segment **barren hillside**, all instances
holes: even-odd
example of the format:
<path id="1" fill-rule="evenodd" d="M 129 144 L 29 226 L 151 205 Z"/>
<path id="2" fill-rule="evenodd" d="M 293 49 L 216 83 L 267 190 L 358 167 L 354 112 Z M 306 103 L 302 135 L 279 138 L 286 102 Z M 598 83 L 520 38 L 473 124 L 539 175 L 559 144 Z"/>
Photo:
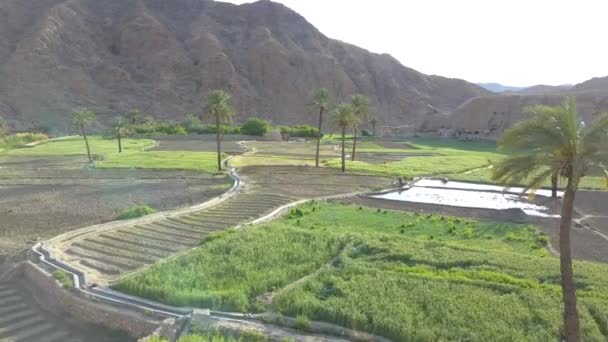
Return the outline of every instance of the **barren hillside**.
<path id="1" fill-rule="evenodd" d="M 429 104 L 448 112 L 472 97 L 488 94 L 484 89 L 465 81 L 426 75 L 405 67 L 389 55 L 378 55 L 348 44 L 327 38 L 299 15 L 282 5 L 265 0 L 240 6 L 208 0 L 103 0 L 5 0 L 0 3 L 0 114 L 18 129 L 37 127 L 63 131 L 67 128 L 70 109 L 79 106 L 88 106 L 100 113 L 100 122 L 106 122 L 113 116 L 136 107 L 159 118 L 179 119 L 190 113 L 199 113 L 202 100 L 211 89 L 223 88 L 232 92 L 240 120 L 255 115 L 270 119 L 276 123 L 314 122 L 314 116 L 306 112 L 305 107 L 312 90 L 320 86 L 328 87 L 339 100 L 355 92 L 371 96 L 382 124 L 413 123 Z"/>

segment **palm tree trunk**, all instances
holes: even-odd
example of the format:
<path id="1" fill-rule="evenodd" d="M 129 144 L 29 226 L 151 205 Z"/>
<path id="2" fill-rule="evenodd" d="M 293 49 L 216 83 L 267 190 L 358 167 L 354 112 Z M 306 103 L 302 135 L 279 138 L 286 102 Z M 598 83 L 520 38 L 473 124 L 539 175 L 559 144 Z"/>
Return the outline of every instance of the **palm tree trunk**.
<path id="1" fill-rule="evenodd" d="M 218 171 L 220 171 L 222 170 L 221 161 L 221 147 L 220 128 L 220 123 L 219 116 L 216 116 L 216 127 L 217 131 L 216 135 L 217 149 L 217 157 Z"/>
<path id="2" fill-rule="evenodd" d="M 341 157 L 342 167 L 342 171 L 344 174 L 345 170 L 345 138 L 346 128 L 344 127 L 342 127 L 342 153 Z"/>
<path id="3" fill-rule="evenodd" d="M 551 177 L 552 191 L 552 198 L 557 198 L 558 177 L 558 173 L 554 171 Z"/>
<path id="4" fill-rule="evenodd" d="M 355 161 L 356 146 L 357 138 L 357 129 L 355 126 L 354 131 L 353 146 L 351 160 L 354 161 Z"/>
<path id="5" fill-rule="evenodd" d="M 321 133 L 322 127 L 323 113 L 324 109 L 325 108 L 321 107 L 319 113 L 318 129 L 317 138 L 316 154 L 315 165 L 317 167 L 319 167 L 320 147 Z"/>
<path id="6" fill-rule="evenodd" d="M 90 147 L 88 141 L 88 139 L 85 132 L 84 124 L 82 123 L 80 123 L 81 133 L 84 139 L 87 152 L 87 156 L 90 163 L 91 162 L 93 161 L 91 156 Z"/>
<path id="7" fill-rule="evenodd" d="M 573 279 L 573 271 L 571 250 L 570 233 L 576 190 L 572 176 L 569 176 L 568 183 L 565 192 L 562 206 L 559 238 L 560 254 L 560 266 L 562 282 L 562 291 L 564 307 L 564 340 L 567 342 L 580 342 L 580 329 L 577 311 L 576 294 Z"/>
<path id="8" fill-rule="evenodd" d="M 121 153 L 122 153 L 122 149 L 121 134 L 120 132 L 117 133 L 118 145 L 118 152 Z"/>

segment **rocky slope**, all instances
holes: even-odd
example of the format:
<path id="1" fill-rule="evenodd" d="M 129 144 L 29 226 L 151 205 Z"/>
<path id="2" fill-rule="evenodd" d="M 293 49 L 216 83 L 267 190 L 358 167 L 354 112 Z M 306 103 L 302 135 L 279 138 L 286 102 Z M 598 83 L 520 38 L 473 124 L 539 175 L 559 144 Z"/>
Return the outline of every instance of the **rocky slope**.
<path id="1" fill-rule="evenodd" d="M 445 135 L 452 136 L 485 137 L 495 138 L 502 132 L 516 122 L 522 119 L 525 107 L 539 104 L 553 106 L 562 104 L 566 96 L 575 96 L 577 103 L 577 108 L 582 120 L 589 122 L 599 117 L 604 113 L 608 113 L 608 77 L 590 79 L 589 80 L 571 87 L 563 86 L 540 86 L 528 88 L 528 91 L 521 91 L 517 93 L 505 94 L 472 98 L 464 103 L 448 115 L 443 116 L 440 120 L 427 121 L 421 128 L 428 132 L 440 132 Z"/>
<path id="2" fill-rule="evenodd" d="M 282 5 L 265 0 L 240 6 L 208 0 L 103 0 L 3 0 L 0 5 L 0 116 L 6 117 L 14 128 L 21 129 L 37 127 L 65 131 L 69 125 L 69 112 L 76 106 L 89 106 L 98 112 L 102 123 L 121 113 L 136 107 L 158 118 L 179 119 L 190 113 L 199 113 L 205 96 L 211 89 L 222 88 L 231 92 L 240 119 L 256 115 L 281 123 L 314 122 L 314 116 L 305 110 L 311 91 L 318 86 L 328 87 L 339 101 L 354 93 L 362 93 L 371 96 L 382 124 L 411 124 L 431 106 L 448 112 L 470 98 L 488 94 L 486 90 L 465 81 L 426 75 L 405 67 L 389 55 L 378 55 L 348 44 L 327 38 L 299 15 Z"/>

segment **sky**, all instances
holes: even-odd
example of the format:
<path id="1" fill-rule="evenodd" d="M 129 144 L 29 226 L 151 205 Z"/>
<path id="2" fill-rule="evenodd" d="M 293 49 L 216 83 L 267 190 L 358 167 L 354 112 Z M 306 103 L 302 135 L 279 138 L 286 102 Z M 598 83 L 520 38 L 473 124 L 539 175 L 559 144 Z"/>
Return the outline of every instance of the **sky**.
<path id="1" fill-rule="evenodd" d="M 389 53 L 405 65 L 424 73 L 464 79 L 471 82 L 496 82 L 512 86 L 576 84 L 594 77 L 608 76 L 608 23 L 606 19 L 608 0 L 323 0 L 273 0 L 284 4 L 302 15 L 328 37 L 348 42 L 378 53 Z M 239 4 L 253 1 L 231 0 L 220 0 Z"/>

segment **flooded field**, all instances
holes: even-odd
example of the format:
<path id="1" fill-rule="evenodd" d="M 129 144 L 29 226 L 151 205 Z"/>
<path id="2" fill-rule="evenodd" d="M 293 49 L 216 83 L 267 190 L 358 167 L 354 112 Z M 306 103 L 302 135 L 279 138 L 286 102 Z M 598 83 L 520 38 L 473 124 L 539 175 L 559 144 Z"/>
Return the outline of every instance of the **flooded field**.
<path id="1" fill-rule="evenodd" d="M 410 189 L 398 191 L 373 196 L 371 197 L 377 198 L 400 201 L 441 205 L 470 208 L 497 209 L 497 210 L 510 209 L 520 209 L 528 215 L 534 216 L 551 217 L 555 217 L 550 212 L 549 208 L 531 202 L 528 196 L 524 194 L 524 188 L 505 188 L 497 186 L 456 182 L 449 182 L 445 183 L 437 180 L 420 180 Z M 550 191 L 546 190 L 540 190 L 536 192 L 536 196 L 550 196 Z"/>

